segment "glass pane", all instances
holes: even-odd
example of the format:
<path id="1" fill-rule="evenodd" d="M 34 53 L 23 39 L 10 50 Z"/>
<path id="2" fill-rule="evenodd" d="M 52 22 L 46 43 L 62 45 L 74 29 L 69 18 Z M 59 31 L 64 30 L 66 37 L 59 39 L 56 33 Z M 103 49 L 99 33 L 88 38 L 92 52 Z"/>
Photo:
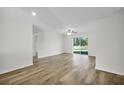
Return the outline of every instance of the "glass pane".
<path id="1" fill-rule="evenodd" d="M 83 54 L 88 54 L 88 38 L 86 37 L 77 37 L 73 38 L 73 51 L 74 53 Z"/>

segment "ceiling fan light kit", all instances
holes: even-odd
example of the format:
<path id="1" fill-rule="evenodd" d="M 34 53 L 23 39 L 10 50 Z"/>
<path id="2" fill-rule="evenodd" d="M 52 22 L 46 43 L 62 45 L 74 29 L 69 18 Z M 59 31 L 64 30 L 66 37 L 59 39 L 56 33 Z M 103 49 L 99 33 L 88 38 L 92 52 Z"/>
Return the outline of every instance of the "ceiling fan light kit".
<path id="1" fill-rule="evenodd" d="M 75 30 L 69 29 L 68 28 L 67 33 L 68 36 L 73 34 L 74 33 L 78 33 L 74 31 Z"/>

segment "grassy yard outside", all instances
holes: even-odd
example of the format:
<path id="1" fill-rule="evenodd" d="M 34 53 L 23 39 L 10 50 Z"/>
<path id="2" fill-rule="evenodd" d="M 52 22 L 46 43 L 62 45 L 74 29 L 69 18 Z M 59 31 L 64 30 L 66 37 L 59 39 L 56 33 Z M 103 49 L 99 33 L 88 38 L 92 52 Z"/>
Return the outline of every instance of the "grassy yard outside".
<path id="1" fill-rule="evenodd" d="M 88 46 L 74 46 L 73 49 L 73 51 L 88 51 Z"/>

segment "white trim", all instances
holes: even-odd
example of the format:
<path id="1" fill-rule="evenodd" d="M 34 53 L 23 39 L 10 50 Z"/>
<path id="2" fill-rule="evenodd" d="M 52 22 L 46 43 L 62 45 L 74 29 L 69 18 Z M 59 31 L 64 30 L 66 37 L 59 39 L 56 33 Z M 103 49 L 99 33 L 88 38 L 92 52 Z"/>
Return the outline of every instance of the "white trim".
<path id="1" fill-rule="evenodd" d="M 32 63 L 24 65 L 23 65 L 19 67 L 14 68 L 1 71 L 0 74 L 2 74 L 6 73 L 20 69 L 33 65 L 33 61 Z"/>
<path id="2" fill-rule="evenodd" d="M 117 71 L 113 70 L 110 71 L 109 69 L 96 66 L 95 69 L 98 70 L 99 70 L 111 73 L 119 75 L 123 75 L 124 77 L 124 73 L 122 72 Z"/>

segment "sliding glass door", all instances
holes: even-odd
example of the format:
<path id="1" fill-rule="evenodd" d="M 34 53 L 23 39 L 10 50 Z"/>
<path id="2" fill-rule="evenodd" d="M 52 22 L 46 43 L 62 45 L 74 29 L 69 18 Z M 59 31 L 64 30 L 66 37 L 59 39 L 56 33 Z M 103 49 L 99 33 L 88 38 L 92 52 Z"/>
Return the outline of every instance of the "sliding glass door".
<path id="1" fill-rule="evenodd" d="M 73 53 L 80 54 L 82 54 L 87 55 L 88 53 L 88 38 L 86 37 L 74 37 L 73 40 Z"/>

